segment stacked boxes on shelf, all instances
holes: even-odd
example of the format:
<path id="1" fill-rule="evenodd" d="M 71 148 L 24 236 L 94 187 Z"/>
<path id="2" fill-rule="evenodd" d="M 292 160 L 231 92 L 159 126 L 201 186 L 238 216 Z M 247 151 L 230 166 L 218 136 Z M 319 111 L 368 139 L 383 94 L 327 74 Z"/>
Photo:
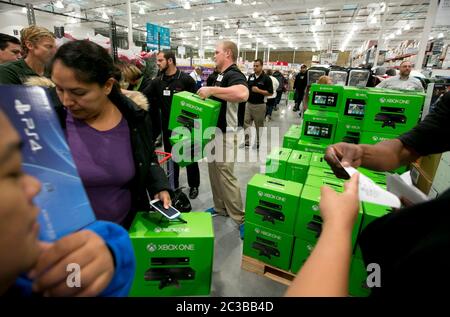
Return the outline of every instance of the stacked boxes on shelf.
<path id="1" fill-rule="evenodd" d="M 268 155 L 266 165 L 266 175 L 255 175 L 250 182 L 247 189 L 246 218 L 246 234 L 244 242 L 244 254 L 255 258 L 282 269 L 297 273 L 313 249 L 322 230 L 322 220 L 319 209 L 321 186 L 327 185 L 339 192 L 343 191 L 344 181 L 336 177 L 323 158 L 327 145 L 340 142 L 373 144 L 386 139 L 392 139 L 414 127 L 419 120 L 424 102 L 424 93 L 404 92 L 373 88 L 360 88 L 312 84 L 310 92 L 308 109 L 304 114 L 302 126 L 292 126 L 283 138 L 283 148 L 276 148 Z M 354 296 L 366 296 L 370 293 L 365 284 L 367 274 L 362 259 L 358 239 L 360 232 L 375 220 L 392 211 L 388 207 L 362 202 L 352 234 L 353 255 L 350 272 L 350 294 Z M 386 174 L 360 168 L 360 172 L 366 175 L 382 187 L 386 187 Z"/>

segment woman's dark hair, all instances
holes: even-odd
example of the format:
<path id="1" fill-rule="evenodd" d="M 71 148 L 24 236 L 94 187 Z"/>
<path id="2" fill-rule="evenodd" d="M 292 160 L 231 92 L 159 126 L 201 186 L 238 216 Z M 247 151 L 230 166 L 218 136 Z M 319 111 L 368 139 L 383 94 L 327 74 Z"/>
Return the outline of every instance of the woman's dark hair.
<path id="1" fill-rule="evenodd" d="M 106 81 L 111 78 L 116 78 L 120 72 L 114 64 L 112 57 L 109 54 L 106 49 L 95 43 L 87 40 L 78 40 L 76 41 L 68 42 L 60 47 L 53 58 L 50 69 L 52 73 L 55 61 L 60 61 L 67 67 L 73 69 L 77 80 L 88 83 L 96 83 L 101 86 L 105 85 Z M 121 94 L 118 82 L 116 81 L 109 96 L 110 100 L 114 102 L 116 100 L 117 94 Z"/>

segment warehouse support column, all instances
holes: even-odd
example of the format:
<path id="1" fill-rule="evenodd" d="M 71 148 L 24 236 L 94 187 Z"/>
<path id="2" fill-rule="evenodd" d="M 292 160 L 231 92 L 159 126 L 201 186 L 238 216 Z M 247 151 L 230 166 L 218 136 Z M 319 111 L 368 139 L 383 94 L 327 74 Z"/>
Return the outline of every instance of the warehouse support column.
<path id="1" fill-rule="evenodd" d="M 431 29 L 435 21 L 436 14 L 438 6 L 438 0 L 430 0 L 427 16 L 423 30 L 422 35 L 420 40 L 418 53 L 416 57 L 415 64 L 415 68 L 421 70 L 425 56 L 426 47 Z"/>
<path id="2" fill-rule="evenodd" d="M 127 0 L 127 13 L 128 31 L 128 49 L 130 49 L 133 45 L 134 47 L 133 36 L 133 26 L 132 22 L 131 5 L 131 0 Z"/>

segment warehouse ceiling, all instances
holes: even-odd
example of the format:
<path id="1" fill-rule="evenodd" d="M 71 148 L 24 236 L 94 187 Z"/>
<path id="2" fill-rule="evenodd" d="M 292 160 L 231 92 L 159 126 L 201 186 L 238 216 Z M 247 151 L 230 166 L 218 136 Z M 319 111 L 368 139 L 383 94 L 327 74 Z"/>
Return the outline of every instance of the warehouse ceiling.
<path id="1" fill-rule="evenodd" d="M 196 48 L 200 47 L 201 27 L 203 23 L 203 44 L 205 49 L 212 49 L 216 41 L 222 38 L 236 40 L 240 36 L 241 50 L 255 49 L 257 41 L 260 49 L 269 47 L 274 50 L 347 50 L 358 49 L 368 40 L 376 40 L 380 37 L 387 41 L 387 47 L 396 47 L 400 41 L 420 39 L 426 18 L 429 2 L 425 0 L 391 0 L 386 2 L 339 0 L 211 0 L 165 0 L 141 1 L 131 0 L 132 19 L 135 38 L 145 39 L 146 22 L 164 26 L 170 28 L 172 44 L 190 46 Z M 68 15 L 68 23 L 81 23 L 93 28 L 98 32 L 107 33 L 109 17 L 113 18 L 119 26 L 119 32 L 128 32 L 127 0 L 75 0 L 51 1 L 14 0 L 10 1 L 0 1 L 2 15 L 9 10 L 21 9 L 8 3 L 21 5 L 32 3 L 36 9 L 50 11 Z M 432 35 L 448 37 L 448 28 L 433 28 Z"/>

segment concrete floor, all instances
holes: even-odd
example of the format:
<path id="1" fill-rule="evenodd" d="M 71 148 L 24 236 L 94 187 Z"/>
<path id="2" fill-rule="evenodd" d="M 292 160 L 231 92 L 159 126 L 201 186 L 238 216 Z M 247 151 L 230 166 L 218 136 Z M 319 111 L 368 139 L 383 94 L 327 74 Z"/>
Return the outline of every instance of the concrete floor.
<path id="1" fill-rule="evenodd" d="M 234 221 L 227 217 L 217 216 L 213 218 L 215 234 L 215 248 L 211 296 L 228 297 L 238 296 L 242 297 L 251 296 L 255 297 L 278 296 L 282 296 L 286 290 L 286 286 L 261 276 L 241 269 L 241 262 L 243 241 L 240 238 L 238 228 Z M 273 112 L 271 121 L 265 125 L 268 127 L 279 127 L 280 145 L 282 145 L 282 137 L 292 124 L 299 124 L 300 120 L 298 113 L 292 111 L 293 103 L 291 100 L 288 105 L 283 98 L 278 107 L 279 110 Z M 265 160 L 265 154 L 270 152 L 271 144 L 267 144 L 267 148 L 261 146 L 260 150 L 261 156 L 258 163 L 235 163 L 235 174 L 239 181 L 243 201 L 245 207 L 246 190 L 248 181 L 257 173 L 261 171 L 261 166 Z M 206 162 L 199 162 L 201 177 L 201 184 L 199 190 L 199 197 L 191 201 L 193 211 L 203 211 L 213 207 L 212 193 L 210 187 L 207 164 Z M 181 169 L 180 174 L 180 186 L 186 186 L 184 191 L 188 194 L 188 188 L 186 176 L 186 169 Z M 250 148 L 246 151 L 257 151 Z"/>

